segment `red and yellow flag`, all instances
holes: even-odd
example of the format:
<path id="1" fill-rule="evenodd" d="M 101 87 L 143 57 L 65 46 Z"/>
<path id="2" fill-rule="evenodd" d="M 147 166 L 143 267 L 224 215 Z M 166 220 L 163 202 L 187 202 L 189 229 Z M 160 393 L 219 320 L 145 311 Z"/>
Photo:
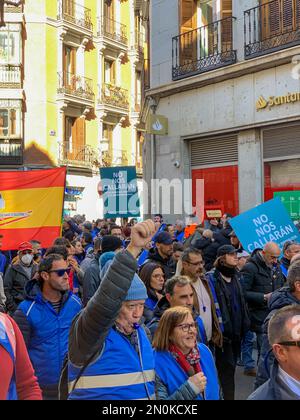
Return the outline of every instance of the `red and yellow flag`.
<path id="1" fill-rule="evenodd" d="M 24 241 L 37 240 L 41 242 L 43 248 L 49 247 L 55 238 L 60 236 L 64 196 L 66 173 L 66 168 L 56 168 L 43 170 L 0 172 L 0 234 L 3 235 L 3 250 L 12 250 L 17 249 L 19 244 Z"/>

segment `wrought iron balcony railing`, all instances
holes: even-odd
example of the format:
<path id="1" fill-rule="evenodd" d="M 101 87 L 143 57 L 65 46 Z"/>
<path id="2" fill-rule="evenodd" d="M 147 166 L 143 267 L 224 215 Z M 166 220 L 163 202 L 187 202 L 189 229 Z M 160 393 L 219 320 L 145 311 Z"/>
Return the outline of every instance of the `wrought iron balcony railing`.
<path id="1" fill-rule="evenodd" d="M 58 73 L 59 79 L 59 84 L 58 93 L 60 94 L 69 95 L 90 101 L 94 101 L 95 96 L 93 90 L 92 84 L 92 80 L 84 77 L 76 75 L 66 72 Z"/>
<path id="2" fill-rule="evenodd" d="M 67 141 L 59 144 L 59 163 L 62 165 L 68 165 L 70 166 L 87 168 L 100 167 L 100 157 L 96 150 L 89 145 L 72 145 L 72 143 Z"/>
<path id="3" fill-rule="evenodd" d="M 129 110 L 129 99 L 128 92 L 127 90 L 120 87 L 109 84 L 103 84 L 102 86 L 101 93 L 101 97 L 99 100 L 99 104 L 103 103 L 109 105 L 126 110 Z"/>
<path id="4" fill-rule="evenodd" d="M 100 21 L 100 25 L 99 29 L 98 36 L 102 36 L 119 42 L 125 45 L 127 45 L 128 41 L 127 34 L 127 29 L 126 25 L 123 24 L 107 17 L 103 17 Z"/>
<path id="5" fill-rule="evenodd" d="M 23 142 L 21 139 L 11 140 L 13 139 L 5 140 L 1 139 L 0 142 L 0 165 L 22 165 L 23 161 Z"/>
<path id="6" fill-rule="evenodd" d="M 144 48 L 145 38 L 143 33 L 137 31 L 133 34 L 134 40 L 134 47 L 136 51 L 138 51 L 139 54 L 141 54 L 144 52 Z"/>
<path id="7" fill-rule="evenodd" d="M 245 58 L 247 59 L 266 54 L 296 45 L 300 44 L 300 4 L 299 0 L 274 0 L 259 6 L 255 7 L 244 12 L 245 51 Z"/>
<path id="8" fill-rule="evenodd" d="M 236 52 L 233 48 L 233 27 L 234 17 L 229 17 L 201 27 L 194 30 L 184 33 L 173 38 L 172 43 L 172 63 L 173 61 L 172 72 L 173 80 L 181 79 L 186 77 L 205 72 L 232 64 L 236 62 Z"/>
<path id="9" fill-rule="evenodd" d="M 23 11 L 23 2 L 16 1 L 15 4 L 4 4 L 4 12 L 7 13 L 22 13 Z"/>
<path id="10" fill-rule="evenodd" d="M 0 86 L 3 87 L 17 87 L 21 86 L 21 67 L 19 66 L 11 65 L 7 64 L 9 65 L 0 65 Z"/>
<path id="11" fill-rule="evenodd" d="M 76 3 L 72 0 L 59 0 L 59 11 L 58 20 L 64 20 L 75 25 L 83 28 L 92 32 L 93 28 L 91 17 L 91 10 L 81 5 Z"/>

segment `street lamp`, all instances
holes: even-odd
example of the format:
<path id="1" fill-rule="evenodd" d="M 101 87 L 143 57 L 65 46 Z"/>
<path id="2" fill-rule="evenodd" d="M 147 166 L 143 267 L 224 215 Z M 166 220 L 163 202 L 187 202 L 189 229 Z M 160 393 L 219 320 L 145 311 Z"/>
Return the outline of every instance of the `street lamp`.
<path id="1" fill-rule="evenodd" d="M 5 26 L 4 15 L 4 11 L 5 5 L 9 5 L 17 7 L 21 5 L 23 2 L 23 0 L 0 0 L 0 27 L 1 27 Z"/>

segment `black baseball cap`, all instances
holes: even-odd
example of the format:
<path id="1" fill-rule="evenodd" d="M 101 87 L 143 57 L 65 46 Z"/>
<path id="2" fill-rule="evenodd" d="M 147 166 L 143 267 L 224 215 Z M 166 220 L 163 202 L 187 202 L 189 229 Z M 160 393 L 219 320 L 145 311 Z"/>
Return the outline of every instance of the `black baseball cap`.
<path id="1" fill-rule="evenodd" d="M 224 256 L 222 255 L 237 253 L 236 247 L 235 249 L 232 245 L 224 245 L 220 247 L 217 252 L 217 257 Z"/>
<path id="2" fill-rule="evenodd" d="M 168 232 L 164 231 L 158 234 L 156 238 L 156 243 L 167 245 L 171 245 L 173 242 L 171 235 Z"/>

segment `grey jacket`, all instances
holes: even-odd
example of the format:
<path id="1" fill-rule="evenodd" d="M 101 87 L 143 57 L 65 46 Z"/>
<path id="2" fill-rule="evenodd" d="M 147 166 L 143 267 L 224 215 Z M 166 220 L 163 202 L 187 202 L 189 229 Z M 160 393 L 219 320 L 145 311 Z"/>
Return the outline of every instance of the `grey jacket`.
<path id="1" fill-rule="evenodd" d="M 134 276 L 137 270 L 137 262 L 134 258 L 127 250 L 117 254 L 112 263 L 95 294 L 88 303 L 86 307 L 74 320 L 70 331 L 69 344 L 69 358 L 74 365 L 79 366 L 83 366 L 92 357 L 96 359 L 100 354 L 103 348 L 107 335 L 114 324 L 129 289 Z"/>
<path id="2" fill-rule="evenodd" d="M 4 291 L 3 280 L 2 273 L 0 273 L 0 312 L 5 312 L 5 308 L 6 298 Z"/>
<path id="3" fill-rule="evenodd" d="M 157 400 L 195 400 L 198 396 L 191 386 L 188 381 L 187 381 L 181 385 L 179 389 L 174 392 L 170 397 L 167 388 L 161 380 L 157 374 L 156 376 L 155 391 Z"/>
<path id="4" fill-rule="evenodd" d="M 28 281 L 31 280 L 38 269 L 38 264 L 33 263 L 31 267 L 31 276 L 29 277 L 26 271 L 25 271 L 20 263 L 10 265 L 5 274 L 4 281 L 4 289 L 7 301 L 6 302 L 6 306 L 8 311 L 12 314 L 16 310 L 18 306 L 25 298 L 25 286 Z"/>

